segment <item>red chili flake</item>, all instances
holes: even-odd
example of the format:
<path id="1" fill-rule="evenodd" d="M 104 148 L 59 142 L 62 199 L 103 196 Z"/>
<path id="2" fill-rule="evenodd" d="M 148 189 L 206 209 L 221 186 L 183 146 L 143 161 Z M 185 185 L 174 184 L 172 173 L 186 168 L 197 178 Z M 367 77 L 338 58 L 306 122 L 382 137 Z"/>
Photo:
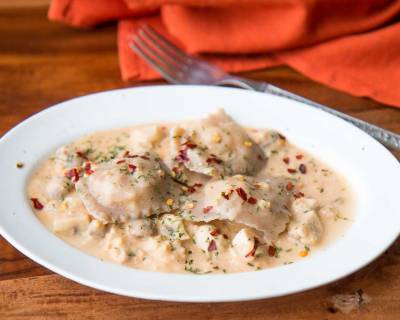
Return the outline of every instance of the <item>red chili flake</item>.
<path id="1" fill-rule="evenodd" d="M 293 197 L 297 199 L 303 197 L 304 197 L 304 193 L 300 192 L 295 193 L 293 196 L 295 196 Z"/>
<path id="2" fill-rule="evenodd" d="M 192 142 L 188 140 L 189 141 L 187 141 L 184 143 L 180 145 L 185 146 L 189 149 L 193 149 L 197 147 L 197 144 L 193 143 Z"/>
<path id="3" fill-rule="evenodd" d="M 91 163 L 87 162 L 89 163 L 86 163 L 84 169 L 86 174 L 89 175 L 93 174 L 94 172 L 91 168 Z"/>
<path id="4" fill-rule="evenodd" d="M 65 172 L 65 176 L 68 178 L 73 178 L 74 176 L 74 170 L 77 170 L 75 169 L 71 169 Z"/>
<path id="5" fill-rule="evenodd" d="M 268 254 L 270 257 L 274 257 L 276 253 L 276 251 L 277 251 L 275 246 L 269 246 L 268 249 Z"/>
<path id="6" fill-rule="evenodd" d="M 242 189 L 244 188 L 238 187 L 240 188 L 236 188 L 235 190 L 240 198 L 242 198 L 243 201 L 247 201 L 247 193 Z"/>
<path id="7" fill-rule="evenodd" d="M 79 180 L 80 176 L 80 172 L 76 169 L 74 169 L 74 182 L 77 182 Z"/>
<path id="8" fill-rule="evenodd" d="M 183 163 L 189 161 L 189 159 L 187 155 L 187 149 L 183 149 L 179 151 L 177 156 L 175 158 L 176 161 L 180 163 Z"/>
<path id="9" fill-rule="evenodd" d="M 31 202 L 32 200 L 33 206 L 36 210 L 42 210 L 44 207 L 42 203 L 36 198 L 30 198 Z"/>
<path id="10" fill-rule="evenodd" d="M 128 158 L 135 158 L 140 156 L 136 155 L 131 155 L 129 151 L 127 149 L 127 152 L 126 150 L 123 156 L 123 157 Z"/>
<path id="11" fill-rule="evenodd" d="M 261 161 L 263 160 L 263 157 L 261 155 L 257 155 L 257 159 Z"/>
<path id="12" fill-rule="evenodd" d="M 228 239 L 229 238 L 227 234 L 223 234 L 223 238 L 226 239 Z"/>
<path id="13" fill-rule="evenodd" d="M 257 199 L 253 197 L 249 197 L 247 201 L 249 204 L 255 205 L 257 203 Z"/>
<path id="14" fill-rule="evenodd" d="M 120 160 L 115 163 L 117 164 L 121 164 L 126 162 L 126 160 Z"/>
<path id="15" fill-rule="evenodd" d="M 213 208 L 213 206 L 208 206 L 203 208 L 203 213 L 206 214 L 210 212 Z"/>
<path id="16" fill-rule="evenodd" d="M 128 169 L 129 173 L 133 174 L 136 170 L 137 167 L 135 165 L 129 164 L 128 165 Z"/>
<path id="17" fill-rule="evenodd" d="M 231 195 L 233 192 L 233 190 L 230 190 L 226 192 L 221 192 L 221 195 L 227 200 L 229 200 Z"/>
<path id="18" fill-rule="evenodd" d="M 211 233 L 210 231 L 210 235 L 216 237 L 214 236 L 218 236 L 220 234 L 220 230 L 218 229 L 214 229 Z"/>
<path id="19" fill-rule="evenodd" d="M 296 173 L 298 171 L 296 169 L 288 168 L 287 171 L 292 174 Z"/>
<path id="20" fill-rule="evenodd" d="M 151 159 L 147 156 L 144 155 L 139 157 L 142 159 L 147 160 Z"/>
<path id="21" fill-rule="evenodd" d="M 187 189 L 189 193 L 195 193 L 196 191 L 196 189 L 192 186 L 188 186 L 187 188 L 189 189 Z"/>
<path id="22" fill-rule="evenodd" d="M 290 160 L 289 157 L 285 157 L 282 159 L 285 164 L 289 164 Z"/>
<path id="23" fill-rule="evenodd" d="M 88 158 L 83 152 L 79 151 L 77 151 L 76 154 L 77 156 L 85 160 L 88 160 Z"/>
<path id="24" fill-rule="evenodd" d="M 208 247 L 208 251 L 211 252 L 217 250 L 217 246 L 215 240 L 211 240 L 211 241 Z"/>
<path id="25" fill-rule="evenodd" d="M 79 180 L 80 176 L 80 172 L 75 168 L 68 170 L 65 174 L 66 177 L 70 179 L 74 182 L 76 183 Z"/>
<path id="26" fill-rule="evenodd" d="M 189 193 L 193 193 L 197 191 L 198 190 L 195 188 L 199 188 L 203 186 L 203 184 L 201 183 L 195 183 L 195 184 L 191 186 L 186 186 L 188 187 L 188 191 Z"/>
<path id="27" fill-rule="evenodd" d="M 307 170 L 305 165 L 304 164 L 300 164 L 299 169 L 299 170 L 302 174 L 306 174 Z"/>
<path id="28" fill-rule="evenodd" d="M 296 157 L 296 159 L 301 160 L 303 157 L 303 155 L 301 154 L 297 154 Z"/>
<path id="29" fill-rule="evenodd" d="M 292 182 L 290 181 L 289 181 L 286 186 L 286 189 L 289 191 L 293 190 L 294 186 Z"/>
<path id="30" fill-rule="evenodd" d="M 254 240 L 255 240 L 253 249 L 248 253 L 245 256 L 245 257 L 254 256 L 259 244 L 259 242 L 258 238 L 255 237 Z"/>
<path id="31" fill-rule="evenodd" d="M 220 164 L 223 162 L 223 161 L 216 156 L 217 155 L 211 154 L 210 157 L 207 158 L 206 162 L 209 164 L 213 163 Z"/>
<path id="32" fill-rule="evenodd" d="M 256 251 L 256 246 L 254 246 L 252 250 L 244 256 L 246 257 L 246 258 L 250 256 L 254 256 Z"/>

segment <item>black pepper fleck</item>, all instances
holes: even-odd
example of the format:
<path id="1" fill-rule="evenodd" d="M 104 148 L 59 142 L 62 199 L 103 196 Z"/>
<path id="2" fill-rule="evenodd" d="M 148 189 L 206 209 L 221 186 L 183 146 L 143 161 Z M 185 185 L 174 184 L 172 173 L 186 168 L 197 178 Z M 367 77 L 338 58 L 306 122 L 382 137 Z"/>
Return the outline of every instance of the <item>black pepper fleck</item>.
<path id="1" fill-rule="evenodd" d="M 16 166 L 18 169 L 22 169 L 24 167 L 24 163 L 20 162 L 18 162 L 17 161 Z"/>
<path id="2" fill-rule="evenodd" d="M 299 169 L 299 170 L 302 174 L 306 174 L 307 170 L 305 165 L 304 164 L 300 164 Z"/>

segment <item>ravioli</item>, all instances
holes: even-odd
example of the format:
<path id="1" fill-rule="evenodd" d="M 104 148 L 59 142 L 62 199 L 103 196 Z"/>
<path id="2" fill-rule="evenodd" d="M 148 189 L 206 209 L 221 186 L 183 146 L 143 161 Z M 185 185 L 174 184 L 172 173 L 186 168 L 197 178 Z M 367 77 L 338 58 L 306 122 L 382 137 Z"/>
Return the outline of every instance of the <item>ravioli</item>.
<path id="1" fill-rule="evenodd" d="M 278 178 L 258 178 L 240 175 L 236 175 L 222 180 L 218 180 L 207 183 L 202 191 L 190 197 L 184 206 L 182 215 L 185 219 L 193 221 L 202 221 L 207 222 L 215 220 L 228 220 L 237 223 L 243 224 L 263 232 L 266 240 L 273 240 L 286 229 L 286 225 L 289 221 L 290 211 L 289 212 L 290 198 L 288 193 L 284 191 L 285 180 Z"/>
<path id="2" fill-rule="evenodd" d="M 137 155 L 132 155 L 128 153 L 124 158 L 115 159 L 105 163 L 99 164 L 95 169 L 93 173 L 79 180 L 76 184 L 76 190 L 90 215 L 104 222 L 126 222 L 132 219 L 139 219 L 164 212 L 168 212 L 177 207 L 177 197 L 179 193 L 178 185 L 172 180 L 167 170 L 156 155 L 148 153 Z"/>
<path id="3" fill-rule="evenodd" d="M 266 158 L 261 148 L 255 143 L 241 126 L 240 126 L 222 110 L 220 110 L 205 119 L 178 126 L 172 129 L 170 134 L 171 140 L 172 165 L 182 165 L 191 171 L 214 177 L 225 176 L 229 176 L 237 174 L 255 175 L 265 164 Z"/>

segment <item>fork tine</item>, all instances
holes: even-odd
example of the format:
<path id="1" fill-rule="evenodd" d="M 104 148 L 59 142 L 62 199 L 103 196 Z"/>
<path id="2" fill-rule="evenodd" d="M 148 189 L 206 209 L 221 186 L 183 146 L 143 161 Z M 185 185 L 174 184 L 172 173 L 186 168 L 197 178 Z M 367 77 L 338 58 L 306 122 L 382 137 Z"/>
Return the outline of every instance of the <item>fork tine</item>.
<path id="1" fill-rule="evenodd" d="M 179 81 L 175 75 L 175 72 L 161 60 L 157 56 L 155 57 L 151 54 L 152 50 L 137 37 L 135 37 L 133 42 L 131 43 L 131 47 L 140 57 L 146 61 L 165 78 L 170 82 L 175 83 L 179 83 Z"/>
<path id="2" fill-rule="evenodd" d="M 143 43 L 144 44 L 151 50 L 154 55 L 156 55 L 163 61 L 171 66 L 171 68 L 180 69 L 184 69 L 188 67 L 186 62 L 176 58 L 176 56 L 172 55 L 167 51 L 163 48 L 156 42 L 152 39 L 141 29 L 137 32 L 137 35 Z"/>
<path id="3" fill-rule="evenodd" d="M 187 63 L 190 63 L 194 61 L 194 58 L 191 57 L 186 54 L 179 48 L 151 27 L 150 26 L 146 24 L 141 29 L 147 36 L 149 38 L 152 40 L 152 44 L 162 51 L 167 51 L 171 54 L 175 56 L 177 59 L 182 60 Z"/>
<path id="4" fill-rule="evenodd" d="M 183 70 L 188 68 L 187 64 L 181 61 L 177 61 L 171 56 L 163 50 L 157 48 L 152 41 L 147 38 L 143 33 L 142 30 L 139 30 L 136 36 L 136 41 L 140 43 L 142 47 L 146 49 L 153 57 L 159 60 L 161 64 L 163 64 L 169 68 L 171 73 L 176 75 Z"/>

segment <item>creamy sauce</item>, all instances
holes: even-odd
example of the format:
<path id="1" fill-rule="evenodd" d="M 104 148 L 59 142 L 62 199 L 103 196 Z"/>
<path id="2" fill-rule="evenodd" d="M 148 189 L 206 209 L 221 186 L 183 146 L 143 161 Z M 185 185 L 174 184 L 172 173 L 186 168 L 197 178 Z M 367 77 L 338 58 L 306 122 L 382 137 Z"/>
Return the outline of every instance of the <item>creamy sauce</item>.
<path id="1" fill-rule="evenodd" d="M 342 236 L 353 220 L 353 196 L 345 180 L 337 173 L 316 158 L 293 145 L 277 132 L 265 129 L 241 128 L 242 132 L 234 142 L 242 145 L 240 150 L 233 146 L 234 152 L 229 161 L 214 156 L 213 150 L 219 155 L 218 147 L 232 134 L 230 127 L 221 133 L 214 130 L 209 138 L 202 136 L 208 132 L 207 121 L 200 125 L 203 132 L 191 133 L 194 140 L 187 144 L 178 143 L 178 149 L 174 149 L 173 139 L 177 139 L 178 126 L 173 124 L 142 125 L 130 128 L 94 133 L 60 148 L 40 166 L 29 183 L 27 191 L 36 215 L 48 229 L 68 243 L 81 250 L 98 258 L 123 264 L 133 268 L 166 272 L 225 273 L 257 270 L 292 263 L 300 259 L 305 259 Z M 248 182 L 247 174 L 262 180 L 267 177 L 278 177 L 283 181 L 275 192 L 291 201 L 279 215 L 284 229 L 266 230 L 245 222 L 260 210 L 270 217 L 270 201 L 250 197 L 251 191 L 243 192 L 235 185 L 225 193 L 217 192 L 218 201 L 207 207 L 208 198 L 201 194 L 215 180 L 229 181 L 228 169 L 221 167 L 229 162 L 233 165 L 229 169 L 238 181 Z M 136 208 L 129 214 L 132 203 L 129 196 L 137 191 L 137 183 L 149 177 L 139 174 L 140 166 L 134 153 L 142 156 L 141 162 L 153 161 L 152 154 L 159 155 L 161 167 L 151 174 L 159 175 L 162 182 L 168 178 L 172 188 L 179 190 L 179 197 L 168 190 L 161 197 L 160 209 L 153 210 L 157 205 L 158 199 L 147 199 L 142 206 L 149 206 L 149 211 L 139 214 Z M 240 204 L 244 206 L 238 214 L 245 219 L 240 220 L 232 216 L 225 218 L 224 213 L 218 212 L 220 218 L 201 220 L 222 201 L 240 201 L 245 198 Z M 130 177 L 117 177 L 114 183 L 116 188 L 130 181 L 127 202 L 116 202 L 108 197 L 116 192 L 107 181 L 112 172 L 120 172 Z M 201 157 L 203 152 L 210 152 L 205 167 L 191 165 L 191 152 L 200 148 L 201 141 L 207 141 L 207 147 L 192 156 Z M 257 157 L 261 165 L 246 164 L 248 157 L 245 150 L 256 146 L 261 152 Z M 195 205 L 200 209 L 197 220 L 187 217 L 184 212 L 196 213 Z M 243 166 L 234 159 L 239 157 L 235 152 L 244 152 L 242 161 L 246 167 L 240 174 Z M 151 188 L 164 188 L 156 185 L 158 176 L 150 184 Z M 118 167 L 119 171 L 107 171 L 107 165 Z M 99 170 L 105 170 L 104 176 L 95 180 Z M 106 184 L 103 189 L 98 186 L 96 180 Z M 184 127 L 186 131 L 193 125 L 189 121 Z M 263 188 L 259 182 L 254 189 Z M 150 194 L 147 188 L 142 197 Z M 249 217 L 245 214 L 254 208 Z M 111 210 L 105 210 L 109 203 Z M 272 236 L 276 230 L 280 234 Z"/>

